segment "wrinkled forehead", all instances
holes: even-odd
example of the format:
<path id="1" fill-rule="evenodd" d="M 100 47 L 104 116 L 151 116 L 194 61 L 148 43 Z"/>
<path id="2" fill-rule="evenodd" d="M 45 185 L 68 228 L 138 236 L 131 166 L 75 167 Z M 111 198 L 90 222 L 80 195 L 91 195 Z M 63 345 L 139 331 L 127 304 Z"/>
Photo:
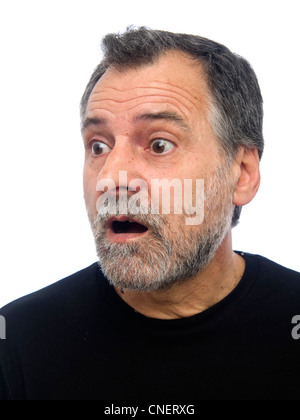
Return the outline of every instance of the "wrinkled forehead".
<path id="1" fill-rule="evenodd" d="M 206 80 L 206 76 L 202 65 L 198 60 L 197 62 L 190 56 L 176 51 L 163 54 L 158 60 L 153 63 L 132 68 L 124 67 L 109 67 L 96 84 L 90 96 L 97 94 L 104 89 L 110 88 L 114 91 L 116 95 L 132 91 L 134 96 L 133 89 L 144 88 L 156 88 L 165 86 L 166 88 L 185 91 L 187 95 L 192 95 L 197 98 L 204 96 L 209 96 L 209 89 Z"/>
<path id="2" fill-rule="evenodd" d="M 176 107 L 187 118 L 191 112 L 207 110 L 210 102 L 210 95 L 204 72 L 200 63 L 195 61 L 191 57 L 179 52 L 172 52 L 163 55 L 154 63 L 133 68 L 121 68 L 109 67 L 97 83 L 94 88 L 91 94 L 87 105 L 86 116 L 91 116 L 100 109 L 111 110 L 114 112 L 131 112 L 135 107 L 147 104 L 156 107 L 160 104 L 169 107 Z"/>

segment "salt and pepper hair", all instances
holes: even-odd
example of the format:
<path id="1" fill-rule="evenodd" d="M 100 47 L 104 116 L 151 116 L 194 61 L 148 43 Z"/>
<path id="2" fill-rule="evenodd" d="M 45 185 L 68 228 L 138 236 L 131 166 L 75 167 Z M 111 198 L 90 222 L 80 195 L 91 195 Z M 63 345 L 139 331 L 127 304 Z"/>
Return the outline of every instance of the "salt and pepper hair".
<path id="1" fill-rule="evenodd" d="M 208 39 L 194 35 L 181 34 L 149 29 L 144 27 L 137 28 L 129 27 L 124 34 L 109 34 L 104 37 L 102 43 L 104 58 L 94 71 L 83 95 L 81 101 L 81 118 L 84 119 L 88 101 L 91 93 L 96 84 L 110 66 L 120 70 L 128 68 L 137 68 L 144 65 L 155 63 L 163 53 L 170 51 L 180 51 L 187 54 L 197 62 L 201 63 L 210 92 L 210 109 L 209 120 L 216 136 L 229 160 L 234 157 L 241 145 L 248 149 L 257 148 L 260 159 L 263 153 L 264 143 L 262 130 L 263 120 L 263 102 L 257 78 L 250 64 L 242 57 L 232 52 L 225 46 Z M 235 207 L 232 222 L 232 227 L 237 225 L 242 207 Z"/>

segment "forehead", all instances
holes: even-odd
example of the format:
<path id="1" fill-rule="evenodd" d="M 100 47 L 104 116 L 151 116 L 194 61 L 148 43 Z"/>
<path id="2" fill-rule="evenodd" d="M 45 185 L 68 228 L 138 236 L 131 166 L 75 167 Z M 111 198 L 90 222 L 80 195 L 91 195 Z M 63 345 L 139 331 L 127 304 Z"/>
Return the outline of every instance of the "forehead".
<path id="1" fill-rule="evenodd" d="M 96 116 L 99 111 L 110 112 L 114 114 L 139 112 L 142 108 L 160 111 L 174 111 L 178 113 L 183 117 L 187 119 L 191 118 L 192 114 L 196 114 L 200 112 L 204 112 L 208 109 L 209 99 L 209 91 L 201 64 L 185 54 L 178 52 L 168 52 L 162 56 L 154 63 L 150 65 L 146 65 L 133 69 L 127 69 L 118 70 L 114 68 L 109 68 L 95 86 L 91 94 L 87 105 L 86 116 L 89 117 Z"/>

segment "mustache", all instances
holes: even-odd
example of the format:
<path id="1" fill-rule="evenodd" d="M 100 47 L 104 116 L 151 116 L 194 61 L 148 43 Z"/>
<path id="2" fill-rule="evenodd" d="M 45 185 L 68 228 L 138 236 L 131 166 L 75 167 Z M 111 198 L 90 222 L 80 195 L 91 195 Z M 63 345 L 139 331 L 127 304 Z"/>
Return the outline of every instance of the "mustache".
<path id="1" fill-rule="evenodd" d="M 104 232 L 110 219 L 113 217 L 124 215 L 133 221 L 147 227 L 153 235 L 161 239 L 162 237 L 162 231 L 170 224 L 165 214 L 154 213 L 150 205 L 146 205 L 142 203 L 137 207 L 127 196 L 123 196 L 121 195 L 113 202 L 109 200 L 102 202 L 99 206 L 97 215 L 93 223 L 94 227 L 99 233 Z"/>

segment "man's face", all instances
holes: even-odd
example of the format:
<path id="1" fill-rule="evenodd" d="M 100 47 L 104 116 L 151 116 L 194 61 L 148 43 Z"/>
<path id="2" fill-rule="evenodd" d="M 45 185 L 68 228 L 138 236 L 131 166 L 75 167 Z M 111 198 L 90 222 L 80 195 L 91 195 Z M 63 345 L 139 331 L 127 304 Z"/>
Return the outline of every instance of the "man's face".
<path id="1" fill-rule="evenodd" d="M 99 258 L 104 273 L 116 287 L 147 291 L 159 289 L 194 276 L 208 264 L 229 229 L 233 210 L 230 170 L 224 168 L 225 160 L 208 121 L 209 105 L 209 92 L 200 66 L 184 55 L 176 52 L 164 55 L 155 64 L 120 72 L 109 68 L 95 87 L 89 99 L 84 122 L 83 136 L 85 145 L 84 186 L 85 200 L 95 239 Z M 173 214 L 178 196 L 171 200 L 171 214 L 135 214 L 131 212 L 122 215 L 122 210 L 112 215 L 111 211 L 105 216 L 98 214 L 100 197 L 108 192 L 99 191 L 99 182 L 108 179 L 112 181 L 108 189 L 109 195 L 124 198 L 125 191 L 128 199 L 133 197 L 135 191 L 128 191 L 129 184 L 142 179 L 147 187 L 149 205 L 151 198 L 152 180 L 179 180 L 184 187 L 184 180 L 204 179 L 205 200 L 203 224 L 199 225 L 187 225 L 185 214 Z M 157 199 L 162 199 L 162 192 L 160 188 Z M 192 202 L 196 202 L 196 194 L 194 190 Z"/>

